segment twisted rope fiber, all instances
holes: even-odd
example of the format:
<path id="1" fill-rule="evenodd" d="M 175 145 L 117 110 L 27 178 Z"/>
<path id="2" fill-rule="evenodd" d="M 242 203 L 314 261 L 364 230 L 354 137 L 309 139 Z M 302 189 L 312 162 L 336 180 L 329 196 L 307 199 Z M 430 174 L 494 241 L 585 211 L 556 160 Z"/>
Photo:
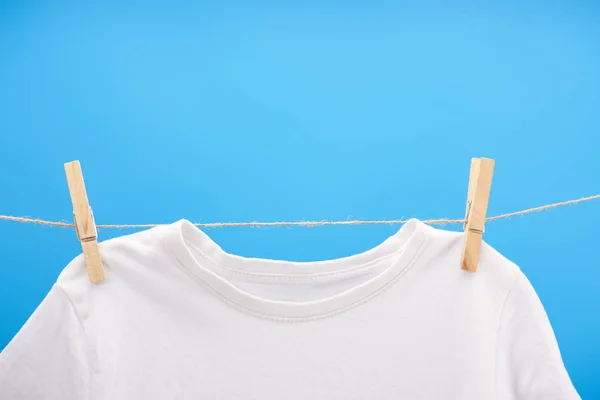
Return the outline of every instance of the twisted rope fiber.
<path id="1" fill-rule="evenodd" d="M 334 221 L 291 221 L 269 222 L 238 222 L 194 223 L 195 226 L 207 228 L 228 227 L 283 227 L 300 226 L 309 227 L 329 225 L 385 225 L 402 224 L 408 221 L 407 219 L 400 219 L 396 220 L 356 220 Z M 580 203 L 593 200 L 600 198 L 600 194 L 537 207 L 490 217 L 486 218 L 486 221 L 498 220 L 559 207 Z M 5 220 L 26 223 L 30 223 L 69 228 L 75 228 L 74 223 L 70 223 L 4 215 L 0 215 L 0 220 Z M 97 225 L 97 228 L 114 228 L 118 229 L 139 228 L 149 228 L 164 224 L 127 224 L 123 225 Z M 457 224 L 462 224 L 466 222 L 464 218 L 462 219 L 436 219 L 422 220 L 422 222 L 432 225 Z"/>

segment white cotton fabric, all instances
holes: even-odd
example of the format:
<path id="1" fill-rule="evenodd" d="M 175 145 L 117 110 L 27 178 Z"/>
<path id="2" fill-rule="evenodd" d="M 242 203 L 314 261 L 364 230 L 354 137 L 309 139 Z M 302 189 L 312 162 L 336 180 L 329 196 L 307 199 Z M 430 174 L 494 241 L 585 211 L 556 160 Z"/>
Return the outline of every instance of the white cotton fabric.
<path id="1" fill-rule="evenodd" d="M 185 220 L 103 242 L 100 247 L 105 266 L 106 281 L 96 285 L 89 283 L 81 255 L 66 267 L 40 306 L 0 355 L 0 400 L 163 400 L 167 399 L 280 400 L 424 399 L 463 400 L 563 400 L 580 399 L 566 371 L 549 320 L 532 286 L 519 268 L 484 242 L 477 274 L 460 270 L 463 234 L 432 228 L 414 218 L 381 244 L 361 254 L 333 260 L 313 262 L 293 262 L 240 257 L 223 251 L 210 237 Z"/>

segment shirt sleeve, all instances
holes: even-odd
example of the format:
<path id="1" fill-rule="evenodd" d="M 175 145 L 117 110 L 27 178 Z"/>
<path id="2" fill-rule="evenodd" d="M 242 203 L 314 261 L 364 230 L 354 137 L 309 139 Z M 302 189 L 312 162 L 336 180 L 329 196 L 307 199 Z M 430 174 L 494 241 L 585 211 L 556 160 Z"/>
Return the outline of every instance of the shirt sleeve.
<path id="1" fill-rule="evenodd" d="M 521 274 L 512 287 L 507 297 L 502 313 L 499 327 L 496 359 L 497 365 L 497 380 L 498 400 L 581 400 L 575 389 L 565 368 L 554 333 L 546 313 L 540 300 L 531 284 L 525 275 Z"/>
<path id="2" fill-rule="evenodd" d="M 86 337 L 84 329 L 66 293 L 59 287 L 55 285 L 13 339 L 0 354 L 0 399 L 23 400 L 83 400 L 88 398 L 87 391 L 90 371 L 86 353 Z"/>

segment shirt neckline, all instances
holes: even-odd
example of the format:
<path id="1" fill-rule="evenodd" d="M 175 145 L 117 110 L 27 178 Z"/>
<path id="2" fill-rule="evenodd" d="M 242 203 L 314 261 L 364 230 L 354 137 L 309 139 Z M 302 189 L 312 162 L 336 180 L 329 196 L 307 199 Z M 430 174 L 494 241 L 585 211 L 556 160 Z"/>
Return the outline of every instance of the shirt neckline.
<path id="1" fill-rule="evenodd" d="M 345 257 L 320 261 L 300 262 L 238 256 L 225 251 L 205 233 L 186 219 L 182 219 L 165 227 L 166 231 L 163 237 L 168 247 L 180 264 L 221 299 L 237 308 L 256 316 L 272 319 L 292 321 L 321 318 L 339 313 L 359 305 L 380 293 L 406 273 L 415 263 L 425 247 L 429 230 L 434 229 L 414 218 L 409 220 L 395 233 L 376 246 L 364 252 Z M 316 300 L 304 301 L 282 301 L 261 297 L 242 290 L 231 283 L 229 279 L 233 277 L 250 281 L 265 282 L 323 283 L 336 281 L 369 273 L 372 266 L 385 260 L 390 263 L 382 271 L 362 282 L 338 294 Z"/>

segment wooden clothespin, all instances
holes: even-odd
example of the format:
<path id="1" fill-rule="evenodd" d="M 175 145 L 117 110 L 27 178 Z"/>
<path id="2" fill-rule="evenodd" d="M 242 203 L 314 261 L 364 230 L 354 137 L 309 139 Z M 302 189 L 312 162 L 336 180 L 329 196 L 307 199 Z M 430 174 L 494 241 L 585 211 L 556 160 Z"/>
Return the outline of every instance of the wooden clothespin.
<path id="1" fill-rule="evenodd" d="M 472 272 L 476 272 L 477 270 L 488 204 L 489 200 L 495 161 L 488 158 L 473 158 L 471 164 L 466 211 L 466 222 L 464 226 L 465 246 L 463 250 L 461 263 L 462 269 Z"/>
<path id="2" fill-rule="evenodd" d="M 64 164 L 70 195 L 72 201 L 75 226 L 78 238 L 81 243 L 86 267 L 90 282 L 97 283 L 104 280 L 104 270 L 97 240 L 97 231 L 91 207 L 90 206 L 88 200 L 80 164 L 77 160 Z"/>

